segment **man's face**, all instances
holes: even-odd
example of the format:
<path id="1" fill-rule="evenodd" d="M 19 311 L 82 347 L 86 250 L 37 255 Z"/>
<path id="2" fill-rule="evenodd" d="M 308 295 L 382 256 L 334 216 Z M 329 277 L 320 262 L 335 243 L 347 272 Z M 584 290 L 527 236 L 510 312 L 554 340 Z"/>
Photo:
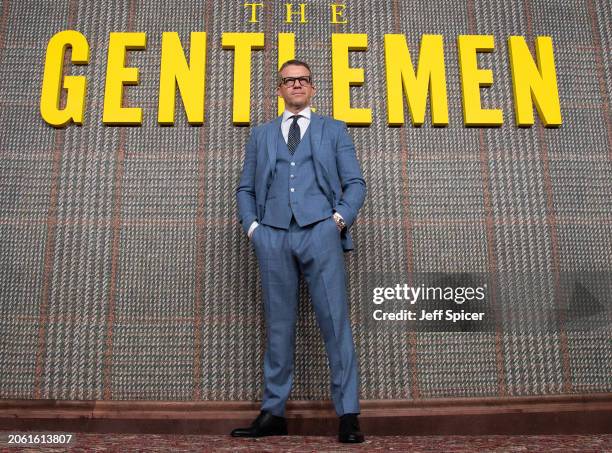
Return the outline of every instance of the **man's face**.
<path id="1" fill-rule="evenodd" d="M 288 109 L 292 109 L 298 111 L 310 105 L 310 100 L 314 94 L 315 88 L 311 85 L 302 86 L 300 82 L 296 80 L 292 87 L 288 87 L 281 83 L 281 84 L 277 89 L 277 94 L 283 98 Z M 298 65 L 288 65 L 282 70 L 281 75 L 282 78 L 293 77 L 293 78 L 304 77 L 310 77 L 310 72 L 306 67 Z"/>

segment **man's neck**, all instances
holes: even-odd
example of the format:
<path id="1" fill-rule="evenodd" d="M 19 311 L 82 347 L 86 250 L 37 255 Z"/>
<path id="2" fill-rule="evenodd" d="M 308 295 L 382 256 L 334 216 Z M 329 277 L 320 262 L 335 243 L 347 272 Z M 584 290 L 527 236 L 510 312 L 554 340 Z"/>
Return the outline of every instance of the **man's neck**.
<path id="1" fill-rule="evenodd" d="M 307 107 L 308 106 L 286 106 L 286 110 L 290 112 L 295 115 L 299 113 Z"/>

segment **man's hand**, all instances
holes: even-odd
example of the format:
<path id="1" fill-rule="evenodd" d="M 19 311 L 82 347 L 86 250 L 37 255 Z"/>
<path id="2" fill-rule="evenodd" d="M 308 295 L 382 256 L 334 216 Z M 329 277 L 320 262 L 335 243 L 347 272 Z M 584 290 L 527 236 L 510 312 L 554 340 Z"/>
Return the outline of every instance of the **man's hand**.
<path id="1" fill-rule="evenodd" d="M 336 211 L 333 215 L 333 219 L 339 231 L 341 231 L 346 227 L 346 223 L 344 221 L 343 217 L 337 212 Z"/>

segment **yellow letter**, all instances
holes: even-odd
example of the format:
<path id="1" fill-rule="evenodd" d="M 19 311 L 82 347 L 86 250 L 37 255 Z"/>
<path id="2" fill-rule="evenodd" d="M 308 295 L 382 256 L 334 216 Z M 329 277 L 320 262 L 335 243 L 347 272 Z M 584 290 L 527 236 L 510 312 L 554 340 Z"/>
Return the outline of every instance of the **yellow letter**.
<path id="1" fill-rule="evenodd" d="M 305 8 L 306 4 L 302 3 L 298 4 L 300 5 L 300 11 L 299 13 L 295 12 L 292 12 L 292 5 L 288 3 L 284 5 L 286 5 L 287 16 L 286 14 L 286 23 L 292 23 L 292 15 L 295 14 L 300 14 L 300 23 L 306 23 L 308 22 L 305 17 Z"/>
<path id="2" fill-rule="evenodd" d="M 123 85 L 137 85 L 139 81 L 138 68 L 130 67 L 125 67 L 126 51 L 132 49 L 137 50 L 146 48 L 146 35 L 142 32 L 110 32 L 104 102 L 103 123 L 110 125 L 137 125 L 142 124 L 142 109 L 135 107 L 122 107 Z"/>
<path id="3" fill-rule="evenodd" d="M 494 37 L 491 35 L 460 35 L 458 38 L 458 49 L 461 77 L 464 120 L 465 125 L 470 126 L 500 126 L 503 121 L 503 112 L 499 109 L 481 109 L 480 88 L 482 86 L 489 87 L 493 81 L 493 75 L 491 69 L 478 69 L 477 52 L 489 52 L 494 50 Z"/>
<path id="4" fill-rule="evenodd" d="M 257 7 L 263 7 L 263 3 L 245 3 L 244 6 L 245 7 L 251 6 L 251 17 L 249 21 L 249 22 L 254 23 L 258 23 L 257 16 Z"/>
<path id="5" fill-rule="evenodd" d="M 348 50 L 367 50 L 367 34 L 340 34 L 332 33 L 332 77 L 333 99 L 333 114 L 334 118 L 345 121 L 348 125 L 368 125 L 372 123 L 371 110 L 367 108 L 350 108 L 350 86 L 359 86 L 363 84 L 364 80 L 364 72 L 363 68 L 350 68 Z"/>
<path id="6" fill-rule="evenodd" d="M 278 68 L 280 68 L 284 62 L 295 58 L 295 33 L 278 33 Z M 284 101 L 282 97 L 278 97 L 278 115 L 282 114 L 285 108 Z M 276 84 L 278 84 L 278 80 L 275 79 Z"/>
<path id="7" fill-rule="evenodd" d="M 234 61 L 233 88 L 233 124 L 238 125 L 248 125 L 250 122 L 250 91 L 251 69 L 251 49 L 262 49 L 264 46 L 264 33 L 222 33 L 222 47 L 225 49 L 234 49 L 235 53 Z"/>
<path id="8" fill-rule="evenodd" d="M 340 4 L 332 4 L 330 5 L 332 12 L 332 18 L 331 23 L 336 24 L 345 24 L 349 22 L 345 19 L 343 20 L 345 21 L 338 21 L 338 17 L 343 17 L 345 8 L 346 8 L 346 5 Z M 341 8 L 341 10 L 338 9 Z"/>
<path id="9" fill-rule="evenodd" d="M 423 35 L 419 53 L 418 70 L 415 74 L 405 36 L 401 34 L 386 34 L 384 38 L 387 87 L 387 100 L 388 124 L 396 126 L 404 124 L 404 114 L 402 90 L 407 99 L 413 125 L 418 126 L 423 125 L 425 114 L 428 93 L 431 89 L 431 107 L 432 123 L 435 127 L 448 125 L 448 111 L 443 44 L 443 35 Z"/>
<path id="10" fill-rule="evenodd" d="M 537 37 L 535 43 L 537 66 L 534 62 L 524 38 L 520 36 L 511 36 L 508 43 L 515 105 L 516 125 L 521 126 L 534 125 L 533 107 L 531 101 L 535 103 L 540 118 L 546 128 L 558 126 L 562 123 L 552 43 L 552 38 L 547 36 Z"/>
<path id="11" fill-rule="evenodd" d="M 158 107 L 158 123 L 165 125 L 174 125 L 175 109 L 175 99 L 176 87 L 178 84 L 189 124 L 202 124 L 204 119 L 205 79 L 206 51 L 206 32 L 191 32 L 190 63 L 187 64 L 178 33 L 174 32 L 163 32 L 162 37 L 162 50 Z"/>
<path id="12" fill-rule="evenodd" d="M 71 60 L 73 64 L 87 64 L 89 59 L 89 47 L 86 39 L 81 33 L 71 30 L 67 30 L 56 33 L 50 40 L 47 47 L 40 103 L 40 111 L 43 118 L 48 124 L 57 127 L 66 126 L 71 120 L 76 124 L 82 124 L 85 104 L 86 80 L 85 76 L 68 76 L 64 78 L 63 86 L 67 91 L 65 108 L 60 111 L 60 95 L 62 87 L 62 78 L 63 62 L 65 51 L 68 46 L 72 47 Z"/>

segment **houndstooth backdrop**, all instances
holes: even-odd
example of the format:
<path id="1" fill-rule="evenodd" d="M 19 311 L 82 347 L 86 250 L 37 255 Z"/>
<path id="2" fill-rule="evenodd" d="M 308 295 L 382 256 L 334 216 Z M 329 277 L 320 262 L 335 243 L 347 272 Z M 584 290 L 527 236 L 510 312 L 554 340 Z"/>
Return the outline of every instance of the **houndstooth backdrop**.
<path id="1" fill-rule="evenodd" d="M 296 33 L 296 56 L 311 63 L 318 91 L 313 103 L 321 114 L 331 114 L 331 33 L 368 33 L 368 51 L 350 53 L 351 65 L 365 69 L 366 84 L 351 89 L 352 106 L 372 108 L 373 122 L 369 127 L 349 127 L 368 187 L 368 197 L 352 230 L 357 250 L 345 255 L 349 279 L 350 311 L 361 374 L 361 399 L 402 399 L 612 392 L 612 351 L 609 292 L 589 289 L 596 310 L 586 313 L 587 327 L 573 328 L 566 311 L 546 328 L 530 329 L 534 311 L 557 305 L 565 275 L 609 276 L 612 269 L 612 3 L 608 0 L 393 0 L 346 0 L 347 25 L 329 24 L 329 1 L 307 0 L 308 24 L 284 24 L 285 2 L 265 0 L 259 23 L 248 23 L 250 11 L 239 1 L 1 0 L 0 35 L 0 398 L 207 400 L 255 400 L 261 397 L 263 351 L 265 338 L 258 270 L 254 253 L 237 222 L 235 196 L 249 128 L 231 125 L 233 52 L 221 49 L 222 32 L 265 31 L 265 50 L 252 52 L 251 125 L 260 124 L 276 116 L 275 72 L 277 32 Z M 362 295 L 371 275 L 393 274 L 404 280 L 423 272 L 480 273 L 495 277 L 491 300 L 494 328 L 483 331 L 452 332 L 373 329 L 365 320 L 370 309 Z M 383 39 L 385 33 L 405 33 L 415 62 L 422 33 L 444 34 L 450 120 L 449 127 L 387 127 Z M 537 117 L 533 128 L 515 127 L 506 41 L 509 35 L 524 35 L 532 50 L 535 35 L 552 35 L 563 119 L 559 129 L 544 129 Z M 177 31 L 188 53 L 190 31 L 207 31 L 206 122 L 200 127 L 188 126 L 179 100 L 174 128 L 157 126 L 157 102 L 161 36 L 163 31 Z M 85 124 L 55 129 L 41 120 L 39 104 L 46 45 L 55 32 L 72 28 L 84 34 L 90 45 L 90 63 L 85 66 L 65 65 L 70 74 L 88 76 Z M 142 127 L 109 127 L 102 124 L 103 92 L 110 31 L 146 31 L 147 50 L 129 52 L 128 65 L 140 68 L 140 85 L 125 89 L 124 105 L 143 107 Z M 479 56 L 480 66 L 493 69 L 494 85 L 481 91 L 483 107 L 504 109 L 504 125 L 498 129 L 463 127 L 456 39 L 460 34 L 493 34 L 496 51 Z M 326 355 L 304 285 L 302 281 L 293 399 L 329 399 L 329 379 Z"/>

